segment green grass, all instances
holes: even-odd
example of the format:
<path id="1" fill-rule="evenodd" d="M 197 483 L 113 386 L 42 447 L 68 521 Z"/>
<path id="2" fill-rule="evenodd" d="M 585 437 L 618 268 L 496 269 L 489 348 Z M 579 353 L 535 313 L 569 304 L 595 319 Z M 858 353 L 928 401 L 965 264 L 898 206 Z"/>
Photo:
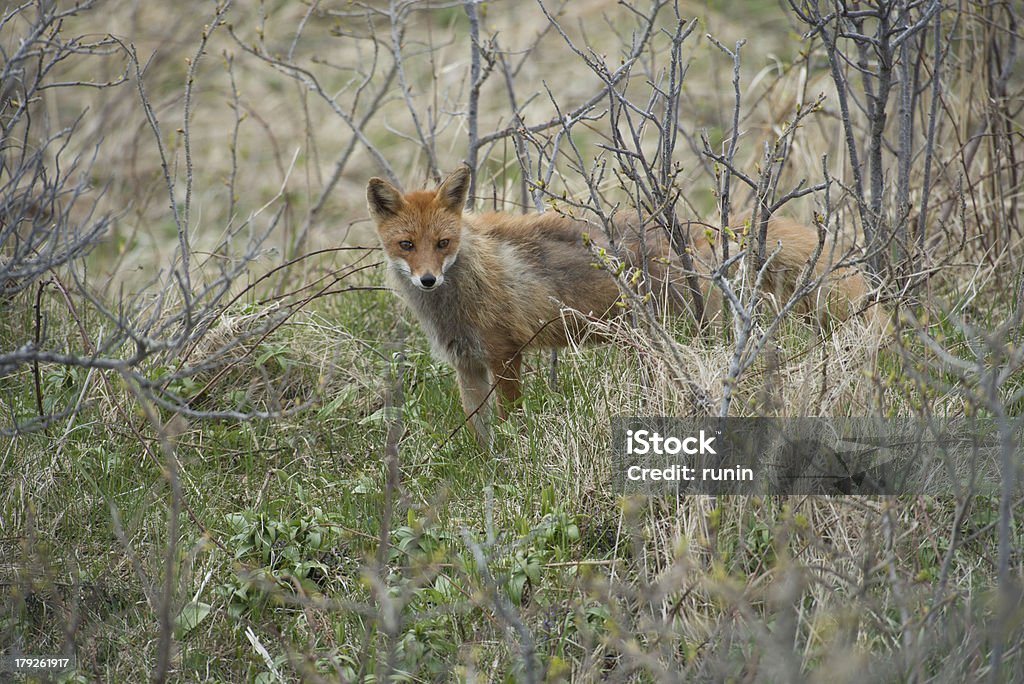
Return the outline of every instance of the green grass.
<path id="1" fill-rule="evenodd" d="M 317 405 L 287 419 L 247 423 L 191 422 L 175 438 L 185 503 L 174 570 L 177 574 L 174 678 L 179 681 L 272 681 L 271 669 L 246 637 L 249 628 L 274 657 L 274 667 L 289 678 L 312 668 L 329 678 L 354 679 L 368 642 L 372 672 L 388 661 L 417 679 L 442 680 L 475 667 L 513 674 L 520 667 L 515 646 L 487 599 L 487 586 L 467 537 L 487 550 L 487 568 L 536 641 L 540 661 L 552 677 L 600 671 L 628 648 L 670 648 L 684 663 L 710 657 L 701 649 L 720 610 L 740 604 L 771 626 L 780 608 L 755 578 L 775 584 L 808 553 L 852 568 L 857 556 L 840 551 L 874 515 L 857 502 L 694 497 L 680 501 L 621 499 L 610 492 L 603 449 L 609 415 L 626 411 L 680 413 L 686 406 L 643 385 L 660 372 L 656 363 L 614 345 L 561 354 L 557 387 L 548 386 L 548 355 L 529 355 L 523 408 L 499 429 L 496 453 L 484 454 L 465 429 L 450 435 L 463 420 L 452 371 L 430 358 L 421 332 L 387 293 L 358 292 L 323 301 L 263 341 L 240 367 L 211 389 L 210 403 L 232 402 L 234 389 L 257 377 L 256 367 L 297 397 L 319 387 Z M 68 618 L 78 619 L 79 680 L 134 681 L 149 676 L 159 626 L 143 585 L 158 589 L 164 579 L 170 497 L 159 441 L 116 377 L 93 375 L 89 403 L 70 424 L 6 442 L 0 481 L 6 602 L 0 632 L 35 652 L 59 652 Z M 385 555 L 387 571 L 374 570 L 386 498 L 384 390 L 400 364 L 403 380 L 405 433 L 400 443 L 401 484 Z M 843 597 L 810 585 L 803 590 L 806 611 L 815 617 L 798 630 L 813 645 L 807 665 L 827 663 L 832 642 L 826 627 L 842 610 Z M 895 548 L 910 587 L 926 588 L 941 572 L 944 541 L 914 533 Z M 992 551 L 994 503 L 978 502 L 969 519 L 977 537 L 956 552 L 952 570 L 965 573 Z M 58 407 L 76 399 L 89 373 L 43 368 L 45 399 Z M 646 622 L 630 592 L 652 591 L 685 610 L 666 622 Z M 5 401 L 29 414 L 35 401 L 25 375 L 2 379 Z M 887 634 L 899 625 L 895 613 L 886 626 L 867 629 L 866 653 L 885 654 Z M 780 337 L 793 352 L 814 341 L 806 327 L 793 322 Z M 735 652 L 716 650 L 713 659 L 732 672 L 753 642 Z M 952 513 L 948 502 L 929 502 L 931 524 L 940 528 Z M 391 600 L 402 617 L 395 632 L 376 620 Z M 893 597 L 882 586 L 854 601 L 886 605 Z M 918 519 L 913 497 L 896 504 L 899 518 Z M 989 588 L 984 574 L 972 574 L 970 594 Z M 402 357 L 390 340 L 407 329 Z M 262 402 L 263 393 L 250 390 L 248 401 Z"/>
<path id="2" fill-rule="evenodd" d="M 79 666 L 64 681 L 146 682 L 154 673 L 160 633 L 160 591 L 169 573 L 174 581 L 172 682 L 356 681 L 392 669 L 391 681 L 521 681 L 524 675 L 518 624 L 528 633 L 546 681 L 794 681 L 835 681 L 982 678 L 995 640 L 1020 643 L 1019 601 L 997 587 L 999 500 L 976 496 L 960 517 L 952 497 L 621 497 L 612 490 L 608 444 L 612 415 L 693 415 L 687 379 L 719 398 L 734 339 L 728 330 L 695 340 L 693 326 L 670 324 L 679 357 L 664 354 L 645 331 L 616 330 L 620 344 L 560 352 L 556 384 L 550 383 L 548 354 L 528 354 L 523 406 L 496 430 L 496 449 L 484 453 L 465 427 L 453 370 L 431 358 L 420 328 L 387 292 L 359 291 L 318 299 L 264 339 L 251 338 L 230 368 L 177 379 L 171 388 L 199 408 L 266 410 L 310 404 L 302 411 L 265 421 L 181 420 L 159 409 L 155 425 L 118 374 L 41 365 L 43 411 L 79 408 L 44 431 L 0 440 L 0 652 L 60 653 L 71 634 Z M 224 231 L 263 207 L 253 224 L 258 231 L 278 208 L 283 217 L 249 274 L 279 265 L 309 217 L 308 250 L 374 242 L 365 217 L 364 182 L 380 170 L 359 145 L 317 217 L 308 216 L 352 133 L 331 108 L 237 44 L 222 26 L 199 67 L 193 117 L 195 267 Z M 925 408 L 952 415 L 976 409 L 953 390 L 968 387 L 912 334 L 878 351 L 855 323 L 826 336 L 794 318 L 782 325 L 772 345 L 778 364 L 761 359 L 738 382 L 732 415 L 910 415 Z M 129 82 L 118 89 L 76 89 L 39 108 L 65 125 L 80 112 L 104 139 L 92 176 L 95 188 L 108 187 L 96 211 L 116 214 L 119 222 L 79 269 L 108 305 L 172 264 L 177 237 L 151 132 Z M 728 45 L 743 37 L 743 113 L 737 166 L 753 174 L 803 77 L 792 22 L 768 0 L 742 4 L 729 0 L 681 7 L 702 20 L 685 51 L 690 62 L 679 119 L 694 136 L 707 129 L 711 146 L 720 150 L 731 130 L 731 64 L 699 36 L 708 31 Z M 313 12 L 303 3 L 236 6 L 229 20 L 245 45 L 255 42 L 265 23 L 268 51 L 280 57 L 304 25 L 295 56 L 346 109 L 361 91 L 360 118 L 387 70 L 387 22 Z M 139 46 L 153 100 L 179 194 L 183 191 L 182 82 L 209 12 L 183 15 L 155 2 L 67 20 L 68 35 L 124 35 Z M 414 12 L 404 43 L 412 107 L 437 127 L 437 153 L 444 171 L 464 156 L 468 55 L 463 7 Z M 546 24 L 536 9 L 482 5 L 483 41 L 496 34 L 513 62 L 526 55 L 518 93 L 527 126 L 555 114 L 537 84 L 548 82 L 563 109 L 590 99 L 602 84 L 571 64 L 563 40 L 550 30 L 532 55 L 523 51 Z M 987 331 L 1008 319 L 1017 291 L 1012 243 L 998 269 L 975 271 L 971 251 L 928 283 L 928 301 L 913 303 L 925 329 L 958 358 L 975 359 L 969 338 L 936 301 L 970 302 L 956 308 Z M 395 84 L 364 132 L 412 189 L 427 176 L 406 104 Z M 608 2 L 566 4 L 563 25 L 615 65 L 636 23 L 627 10 Z M 778 188 L 815 182 L 826 154 L 835 178 L 849 183 L 841 137 L 830 113 L 803 132 Z M 266 321 L 271 283 L 233 306 L 191 357 L 191 362 Z M 490 209 L 490 192 L 518 203 L 520 171 L 511 140 L 481 158 L 479 206 Z M 0 290 L 0 349 L 16 349 L 34 337 L 33 291 L 9 298 Z M 692 150 L 679 143 L 688 218 L 716 221 L 717 199 Z M 0 377 L 1 425 L 36 416 L 37 395 L 31 367 Z M 79 332 L 54 286 L 42 297 L 45 348 L 83 352 Z M 398 491 L 388 491 L 386 395 L 398 375 L 403 389 Z M 503 78 L 495 69 L 482 92 L 481 134 L 512 122 Z M 182 495 L 175 555 L 167 561 L 172 500 L 161 429 L 170 434 Z M 237 169 L 231 169 L 232 95 L 221 55 L 233 54 L 241 109 Z M 115 80 L 125 65 L 70 64 L 57 80 Z M 609 134 L 597 120 L 572 132 L 588 163 Z M 283 285 L 298 288 L 339 265 L 328 259 L 296 265 Z M 585 199 L 580 173 L 562 161 L 552 182 Z M 950 220 L 949 234 L 987 235 L 980 213 Z M 380 65 L 364 93 L 358 85 L 374 54 L 360 30 L 381 38 Z M 1019 583 L 1024 532 L 1012 520 L 1010 571 Z M 809 61 L 808 94 L 829 86 L 821 55 Z M 83 325 L 95 341 L 110 324 L 82 304 Z M 142 369 L 154 380 L 176 369 L 178 358 L 161 358 Z M 604 176 L 608 205 L 626 198 L 618 178 Z M 667 34 L 641 62 L 664 67 Z M 999 225 L 996 199 L 978 196 L 987 223 Z M 792 205 L 807 220 L 821 195 Z M 226 197 L 225 180 L 237 170 L 235 202 Z M 1020 650 L 1008 653 L 1006 671 L 1022 667 Z M 638 93 L 652 74 L 637 72 L 630 87 Z M 1005 395 L 1024 387 L 1020 371 L 1004 388 Z M 74 144 L 92 155 L 88 129 Z M 212 259 L 194 281 L 216 276 Z M 944 129 L 943 150 L 959 149 Z"/>

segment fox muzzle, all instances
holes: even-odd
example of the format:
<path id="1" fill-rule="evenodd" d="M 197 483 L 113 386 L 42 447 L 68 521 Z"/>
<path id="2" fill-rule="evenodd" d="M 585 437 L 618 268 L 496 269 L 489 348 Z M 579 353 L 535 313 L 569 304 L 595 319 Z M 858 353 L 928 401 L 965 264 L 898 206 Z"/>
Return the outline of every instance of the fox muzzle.
<path id="1" fill-rule="evenodd" d="M 417 278 L 414 278 L 414 282 L 422 289 L 428 290 L 440 285 L 443 277 L 436 277 L 431 273 L 427 272 Z"/>

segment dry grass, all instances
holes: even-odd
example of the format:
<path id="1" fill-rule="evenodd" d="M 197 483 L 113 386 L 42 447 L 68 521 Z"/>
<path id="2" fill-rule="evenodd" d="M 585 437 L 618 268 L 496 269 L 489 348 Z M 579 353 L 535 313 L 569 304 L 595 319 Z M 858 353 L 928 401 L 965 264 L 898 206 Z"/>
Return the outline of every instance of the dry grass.
<path id="1" fill-rule="evenodd" d="M 185 681 L 301 680 L 354 681 L 367 663 L 374 673 L 406 670 L 413 681 L 524 679 L 514 625 L 502 620 L 473 551 L 478 544 L 515 616 L 533 638 L 549 681 L 656 680 L 861 681 L 868 670 L 880 679 L 935 681 L 982 676 L 995 625 L 1017 639 L 1020 619 L 997 620 L 1000 603 L 1018 605 L 994 580 L 997 502 L 865 497 L 708 497 L 635 499 L 613 495 L 607 445 L 614 415 L 693 415 L 695 387 L 718 406 L 733 342 L 726 330 L 696 340 L 684 325 L 667 345 L 642 329 L 609 323 L 617 345 L 567 350 L 559 356 L 557 386 L 548 384 L 548 355 L 530 355 L 524 409 L 500 428 L 498 452 L 484 456 L 458 426 L 462 418 L 449 369 L 429 360 L 424 339 L 387 292 L 356 291 L 314 298 L 293 313 L 294 292 L 345 264 L 348 252 L 304 260 L 261 283 L 219 318 L 189 356 L 200 371 L 176 389 L 202 406 L 295 412 L 276 420 L 239 424 L 215 420 L 154 425 L 117 374 L 43 364 L 47 395 L 85 407 L 65 423 L 0 444 L 0 584 L 11 600 L 0 612 L 0 651 L 59 652 L 73 623 L 79 681 L 140 681 L 156 663 L 159 607 L 148 596 L 169 571 L 177 573 L 176 616 L 193 600 L 211 608 L 208 616 L 176 635 L 170 678 Z M 298 237 L 308 231 L 303 251 L 374 243 L 363 200 L 366 178 L 383 173 L 363 145 L 346 155 L 352 133 L 324 100 L 245 48 L 307 68 L 342 109 L 365 113 L 390 64 L 367 37 L 391 30 L 379 14 L 370 24 L 353 5 L 244 4 L 232 8 L 194 72 L 192 231 L 196 282 L 217 277 L 223 237 L 253 214 L 258 224 L 280 209 L 282 218 L 236 293 L 296 255 Z M 856 319 L 828 331 L 792 319 L 736 387 L 732 414 L 823 416 L 966 412 L 971 404 L 955 383 L 942 391 L 923 386 L 893 340 L 879 348 L 877 332 Z M 853 246 L 861 240 L 852 199 L 838 187 L 851 181 L 831 84 L 821 53 L 802 59 L 784 13 L 760 2 L 741 16 L 736 3 L 684 3 L 681 10 L 728 45 L 745 36 L 739 168 L 754 173 L 768 141 L 822 91 L 827 104 L 797 136 L 779 187 L 820 177 L 823 157 L 836 180 L 831 228 Z M 56 123 L 89 111 L 77 143 L 82 151 L 102 140 L 91 180 L 118 221 L 89 260 L 90 287 L 112 301 L 171 270 L 177 238 L 157 150 L 131 82 L 110 89 L 57 91 L 41 105 Z M 469 53 L 463 9 L 447 6 L 412 12 L 403 43 L 411 92 L 407 100 L 392 86 L 364 131 L 409 188 L 430 182 L 409 109 L 436 125 L 438 165 L 451 169 L 465 153 Z M 935 228 L 925 267 L 942 268 L 912 300 L 967 358 L 971 343 L 944 313 L 953 308 L 988 324 L 1010 314 L 1020 237 L 1008 229 L 995 241 L 985 227 L 1005 223 L 1011 197 L 979 182 L 968 204 Z M 121 2 L 66 21 L 67 35 L 111 33 L 136 46 L 179 194 L 184 193 L 183 89 L 193 54 L 213 7 Z M 522 112 L 527 126 L 556 114 L 542 83 L 569 109 L 601 88 L 532 4 L 481 4 L 483 30 L 524 66 L 517 79 L 539 93 Z M 694 36 L 680 120 L 720 145 L 731 125 L 730 63 L 702 37 Z M 935 207 L 953 195 L 967 125 L 983 115 L 970 70 L 978 36 L 971 33 L 952 54 L 946 107 L 963 121 L 943 122 Z M 630 15 L 612 0 L 568 2 L 559 18 L 573 39 L 608 46 L 608 63 L 617 61 Z M 519 164 L 510 140 L 483 150 L 477 206 L 520 210 Z M 170 425 L 185 504 L 176 567 L 165 565 L 170 497 L 160 436 Z M 401 367 L 405 390 L 399 492 L 389 489 L 383 463 L 389 422 L 388 381 Z M 683 202 L 695 221 L 718 220 L 711 179 L 681 141 Z M 493 75 L 481 91 L 480 130 L 491 131 L 511 124 L 504 82 Z M 63 64 L 60 78 L 102 81 L 121 73 L 123 60 L 94 58 Z M 31 404 L 30 372 L 2 377 L 4 409 Z M 588 197 L 583 180 L 562 162 L 549 190 L 570 200 Z M 75 332 L 60 299 L 44 301 L 52 339 Z M 573 133 L 588 156 L 609 136 L 603 119 Z M 824 204 L 820 193 L 795 201 L 786 211 L 808 222 Z M 14 343 L 30 314 L 0 321 L 0 341 Z M 614 176 L 600 188 L 609 202 L 625 197 Z M 994 163 L 982 152 L 970 173 L 986 179 Z M 1019 584 L 1021 538 L 1015 531 L 1012 569 Z M 383 518 L 395 513 L 383 551 L 377 545 Z M 371 268 L 352 282 L 375 285 L 381 275 Z M 1007 655 L 1008 667 L 1021 666 L 1019 639 Z M 667 38 L 659 35 L 651 61 L 661 59 Z M 340 158 L 346 163 L 334 187 L 329 182 Z"/>

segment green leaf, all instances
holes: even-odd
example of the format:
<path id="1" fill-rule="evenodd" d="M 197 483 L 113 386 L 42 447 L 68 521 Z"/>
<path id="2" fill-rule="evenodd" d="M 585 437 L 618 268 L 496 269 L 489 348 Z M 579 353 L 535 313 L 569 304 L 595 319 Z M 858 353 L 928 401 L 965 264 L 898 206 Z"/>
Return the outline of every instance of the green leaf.
<path id="1" fill-rule="evenodd" d="M 516 573 L 509 579 L 509 593 L 513 603 L 518 605 L 522 603 L 523 595 L 527 580 L 527 577 L 525 573 Z"/>
<path id="2" fill-rule="evenodd" d="M 208 616 L 212 609 L 211 605 L 203 602 L 195 601 L 191 601 L 183 607 L 175 621 L 175 631 L 178 638 L 182 638 L 196 627 Z"/>
<path id="3" fill-rule="evenodd" d="M 321 408 L 318 412 L 318 417 L 322 419 L 327 418 L 333 415 L 342 407 L 352 403 L 357 399 L 357 392 L 354 387 L 347 387 L 339 392 L 336 397 Z"/>
<path id="4" fill-rule="evenodd" d="M 364 425 L 382 423 L 388 423 L 393 422 L 402 418 L 402 408 L 387 406 L 381 408 L 359 421 L 359 425 Z"/>

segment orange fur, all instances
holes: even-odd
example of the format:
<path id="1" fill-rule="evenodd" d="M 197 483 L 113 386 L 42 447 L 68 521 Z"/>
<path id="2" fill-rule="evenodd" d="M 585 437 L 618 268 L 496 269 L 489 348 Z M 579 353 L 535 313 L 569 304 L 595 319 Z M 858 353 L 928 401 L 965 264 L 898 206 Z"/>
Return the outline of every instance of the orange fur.
<path id="1" fill-rule="evenodd" d="M 469 182 L 469 168 L 464 166 L 445 179 L 435 191 L 402 193 L 380 178 L 371 179 L 367 189 L 368 205 L 387 259 L 390 283 L 420 321 L 436 355 L 451 364 L 457 372 L 463 405 L 479 439 L 485 444 L 489 435 L 487 397 L 496 385 L 500 416 L 521 397 L 521 353 L 527 348 L 558 348 L 580 339 L 586 331 L 586 317 L 606 318 L 619 310 L 620 287 L 607 270 L 599 267 L 583 235 L 593 229 L 587 224 L 550 213 L 521 216 L 503 213 L 463 214 Z M 686 308 L 685 279 L 660 226 L 647 227 L 641 237 L 636 220 L 616 222 L 615 249 L 605 237 L 591 236 L 596 244 L 622 256 L 630 267 L 646 261 L 653 288 L 677 292 L 670 300 L 676 310 Z M 818 245 L 817 234 L 807 227 L 785 220 L 773 220 L 769 226 L 769 253 L 781 242 L 781 248 L 771 259 L 764 288 L 782 304 Z M 828 309 L 832 316 L 845 319 L 865 299 L 868 289 L 863 277 L 853 269 L 840 269 L 828 288 L 803 310 Z M 696 273 L 707 274 L 715 267 L 716 248 L 702 230 L 692 229 L 689 238 Z M 716 294 L 706 276 L 699 280 L 705 296 Z M 828 269 L 827 251 L 816 266 L 816 276 Z M 708 311 L 720 310 L 720 300 L 708 302 Z M 563 315 L 567 309 L 583 316 Z"/>

